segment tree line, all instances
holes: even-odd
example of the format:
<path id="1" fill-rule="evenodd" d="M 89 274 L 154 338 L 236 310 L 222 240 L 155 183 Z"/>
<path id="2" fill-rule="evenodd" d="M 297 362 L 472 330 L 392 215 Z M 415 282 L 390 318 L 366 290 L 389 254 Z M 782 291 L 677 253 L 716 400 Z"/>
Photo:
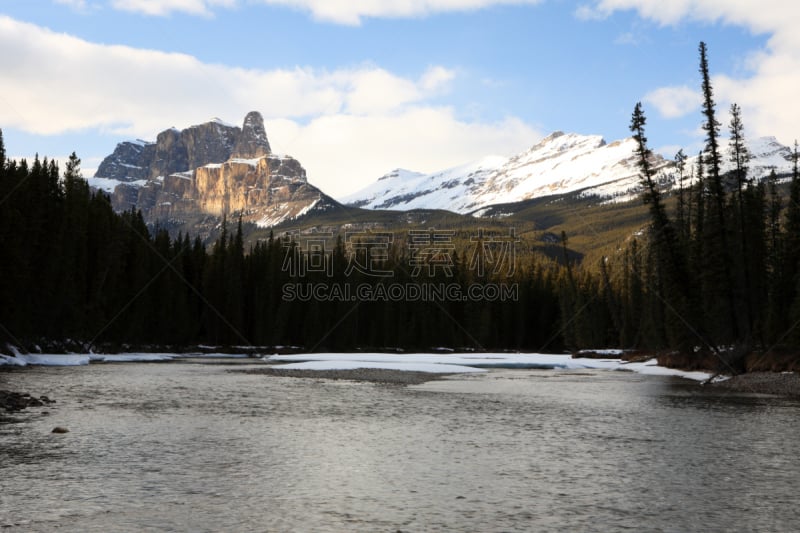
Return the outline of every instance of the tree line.
<path id="1" fill-rule="evenodd" d="M 476 349 L 560 349 L 558 290 L 560 270 L 555 263 L 528 258 L 512 272 L 473 272 L 467 250 L 448 250 L 448 261 L 415 274 L 410 248 L 396 241 L 374 256 L 369 245 L 355 246 L 381 275 L 352 268 L 355 255 L 340 238 L 323 251 L 307 250 L 298 240 L 273 236 L 246 246 L 241 220 L 230 229 L 225 221 L 220 235 L 210 247 L 184 233 L 172 238 L 166 229 L 147 227 L 140 212 L 114 213 L 106 193 L 91 190 L 80 174 L 80 161 L 73 152 L 62 174 L 54 161 L 37 157 L 32 162 L 7 160 L 3 149 L 0 161 L 0 295 L 0 341 L 32 349 L 52 341 L 117 350 L 126 346 L 190 347 L 202 344 L 218 345 L 295 346 L 311 350 L 352 350 L 358 348 L 429 349 L 442 346 Z M 409 297 L 404 293 L 387 293 L 390 284 L 397 288 L 432 286 L 452 290 L 428 299 Z M 515 290 L 505 299 L 491 292 L 465 299 L 471 286 L 501 285 Z M 308 296 L 309 287 L 324 284 L 347 292 L 347 298 L 330 298 L 331 294 Z M 326 265 L 322 270 L 307 267 L 316 263 L 315 252 Z"/>
<path id="2" fill-rule="evenodd" d="M 138 211 L 115 213 L 106 194 L 91 190 L 80 174 L 80 161 L 73 152 L 62 174 L 53 160 L 35 158 L 33 162 L 7 160 L 0 131 L 0 298 L 0 341 L 32 348 L 46 341 L 70 341 L 95 347 L 224 345 L 295 346 L 311 351 L 397 348 L 426 350 L 437 347 L 555 351 L 609 346 L 678 354 L 685 365 L 713 359 L 737 371 L 748 352 L 791 351 L 800 344 L 800 177 L 797 145 L 788 195 L 781 192 L 776 174 L 758 182 L 749 175 L 742 111 L 735 103 L 730 109 L 729 150 L 723 150 L 704 42 L 699 48 L 705 146 L 691 170 L 682 150 L 675 156 L 676 188 L 665 192 L 647 144 L 645 113 L 640 103 L 635 106 L 630 123 L 650 225 L 596 265 L 581 265 L 572 260 L 563 234 L 563 261 L 558 263 L 530 254 L 515 258 L 512 271 L 475 268 L 479 262 L 498 255 L 462 236 L 437 244 L 437 235 L 417 232 L 412 239 L 383 242 L 331 240 L 326 250 L 280 235 L 246 245 L 241 220 L 233 228 L 223 221 L 221 234 L 210 247 L 184 233 L 173 238 L 165 229 L 148 227 Z M 443 286 L 446 293 L 430 300 L 391 290 Z M 513 288 L 507 298 L 494 298 L 496 287 Z M 422 245 L 425 261 L 414 255 Z M 479 298 L 468 297 L 476 286 Z"/>
<path id="3" fill-rule="evenodd" d="M 775 172 L 758 182 L 749 173 L 748 164 L 751 157 L 746 145 L 741 109 L 735 102 L 730 109 L 728 151 L 721 146 L 721 124 L 717 119 L 705 42 L 699 46 L 704 144 L 693 172 L 686 165 L 687 158 L 681 149 L 675 157 L 677 189 L 665 194 L 658 183 L 646 137 L 646 117 L 641 103 L 636 103 L 629 126 L 637 145 L 635 154 L 640 170 L 643 199 L 649 210 L 651 221 L 643 238 L 632 240 L 617 257 L 605 258 L 597 274 L 584 280 L 570 311 L 576 313 L 583 299 L 603 299 L 599 316 L 579 312 L 576 326 L 567 332 L 566 344 L 578 346 L 603 339 L 613 345 L 675 352 L 685 360 L 717 360 L 726 371 L 742 370 L 745 357 L 750 353 L 791 352 L 800 342 L 800 180 L 797 143 L 793 153 L 793 167 L 788 196 L 781 193 Z M 729 171 L 723 172 L 723 161 L 727 158 Z"/>

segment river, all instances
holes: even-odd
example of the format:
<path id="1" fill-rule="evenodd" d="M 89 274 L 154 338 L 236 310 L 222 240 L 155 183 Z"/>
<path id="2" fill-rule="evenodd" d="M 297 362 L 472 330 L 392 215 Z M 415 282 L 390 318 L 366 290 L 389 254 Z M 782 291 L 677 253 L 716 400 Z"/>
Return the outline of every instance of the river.
<path id="1" fill-rule="evenodd" d="M 0 526 L 5 531 L 614 531 L 794 531 L 800 521 L 797 492 L 800 475 L 800 401 L 711 390 L 685 379 L 610 371 L 498 370 L 406 387 L 342 381 L 266 376 L 235 371 L 256 365 L 247 361 L 184 360 L 166 363 L 93 364 L 87 367 L 33 367 L 0 373 L 0 388 L 49 395 L 57 404 L 15 413 L 0 425 Z M 54 426 L 68 427 L 67 435 L 50 434 Z"/>

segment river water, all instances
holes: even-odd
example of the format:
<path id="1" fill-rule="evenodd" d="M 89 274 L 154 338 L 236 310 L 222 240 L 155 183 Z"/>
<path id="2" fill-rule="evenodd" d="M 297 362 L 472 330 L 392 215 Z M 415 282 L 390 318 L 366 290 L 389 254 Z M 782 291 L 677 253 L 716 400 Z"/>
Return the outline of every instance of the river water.
<path id="1" fill-rule="evenodd" d="M 0 387 L 58 399 L 53 406 L 25 410 L 0 423 L 0 526 L 5 531 L 750 531 L 795 531 L 800 520 L 799 491 L 800 402 L 780 398 L 712 391 L 682 379 L 603 371 L 499 370 L 408 387 L 248 374 L 230 371 L 255 366 L 248 362 L 199 360 L 152 364 L 100 364 L 70 368 L 28 368 L 0 374 Z M 54 426 L 68 427 L 67 435 L 50 434 Z"/>

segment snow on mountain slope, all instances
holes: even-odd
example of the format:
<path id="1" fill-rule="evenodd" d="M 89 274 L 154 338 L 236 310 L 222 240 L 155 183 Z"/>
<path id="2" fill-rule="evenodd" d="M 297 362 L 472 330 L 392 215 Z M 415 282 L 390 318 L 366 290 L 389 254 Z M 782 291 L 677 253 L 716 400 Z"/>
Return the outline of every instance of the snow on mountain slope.
<path id="1" fill-rule="evenodd" d="M 343 199 L 345 203 L 373 209 L 397 209 L 436 208 L 468 213 L 489 205 L 519 201 L 536 197 L 573 191 L 621 180 L 634 182 L 638 173 L 633 156 L 633 140 L 629 139 L 608 144 L 599 136 L 588 136 L 555 132 L 528 150 L 510 158 L 490 157 L 474 163 L 427 175 L 422 175 L 406 171 L 396 172 L 382 178 L 362 191 Z M 657 157 L 656 168 L 665 167 L 667 162 Z"/>
<path id="2" fill-rule="evenodd" d="M 509 158 L 489 157 L 477 162 L 430 174 L 422 174 L 398 169 L 362 190 L 342 199 L 343 203 L 371 209 L 397 209 L 434 208 L 478 215 L 483 207 L 534 198 L 577 191 L 598 196 L 608 201 L 633 200 L 641 191 L 639 172 L 634 154 L 635 142 L 632 137 L 607 144 L 602 137 L 555 132 L 525 152 Z M 749 167 L 751 177 L 762 178 L 774 169 L 779 173 L 790 172 L 791 150 L 780 144 L 773 136 L 748 141 L 752 157 Z M 660 182 L 674 186 L 674 164 L 655 153 L 652 163 Z M 723 147 L 723 171 L 731 170 L 727 146 Z M 692 175 L 697 156 L 687 161 L 686 174 Z"/>
<path id="3" fill-rule="evenodd" d="M 376 182 L 359 192 L 341 201 L 355 206 L 373 209 L 390 209 L 405 210 L 419 208 L 435 208 L 463 212 L 470 211 L 472 189 L 485 181 L 487 176 L 499 168 L 506 160 L 501 157 L 488 157 L 483 160 L 431 174 L 424 174 L 398 169 L 382 177 Z"/>
<path id="4" fill-rule="evenodd" d="M 792 165 L 792 149 L 779 143 L 775 137 L 769 136 L 746 141 L 752 158 L 748 165 L 750 177 L 760 179 L 767 176 L 773 169 L 779 174 L 784 174 L 791 173 Z M 734 166 L 728 161 L 727 152 L 723 165 L 723 170 L 729 170 Z"/>

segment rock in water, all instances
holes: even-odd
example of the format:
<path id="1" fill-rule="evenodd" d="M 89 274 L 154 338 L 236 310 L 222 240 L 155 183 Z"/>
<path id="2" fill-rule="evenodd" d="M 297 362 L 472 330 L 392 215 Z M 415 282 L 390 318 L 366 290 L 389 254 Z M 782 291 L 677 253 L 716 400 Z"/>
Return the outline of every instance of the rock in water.
<path id="1" fill-rule="evenodd" d="M 51 432 L 51 433 L 58 434 L 64 434 L 70 432 L 67 428 L 59 426 L 56 426 Z"/>

